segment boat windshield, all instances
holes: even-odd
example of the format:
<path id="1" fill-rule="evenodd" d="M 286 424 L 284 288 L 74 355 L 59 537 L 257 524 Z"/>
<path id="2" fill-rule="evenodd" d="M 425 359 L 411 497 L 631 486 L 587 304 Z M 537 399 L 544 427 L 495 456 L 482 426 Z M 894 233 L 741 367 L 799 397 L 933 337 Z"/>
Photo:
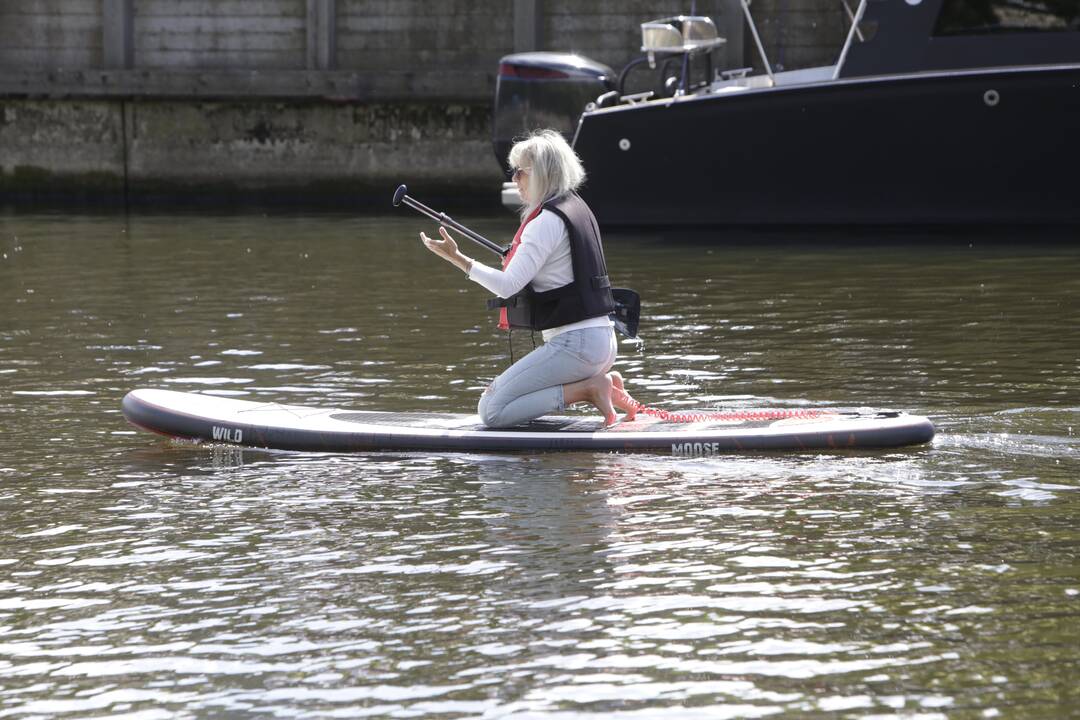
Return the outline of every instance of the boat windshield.
<path id="1" fill-rule="evenodd" d="M 978 35 L 1002 33 L 1080 31 L 1080 0 L 944 0 L 934 30 L 934 36 Z"/>

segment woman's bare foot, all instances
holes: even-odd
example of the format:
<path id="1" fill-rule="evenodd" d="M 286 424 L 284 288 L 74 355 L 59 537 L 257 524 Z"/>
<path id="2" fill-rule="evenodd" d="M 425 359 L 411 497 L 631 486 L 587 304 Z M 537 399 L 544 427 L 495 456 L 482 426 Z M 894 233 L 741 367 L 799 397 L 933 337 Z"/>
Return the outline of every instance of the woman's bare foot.
<path id="1" fill-rule="evenodd" d="M 612 402 L 613 387 L 612 380 L 608 375 L 600 374 L 590 378 L 563 386 L 564 402 L 567 406 L 577 402 L 586 401 L 593 405 L 600 411 L 604 418 L 604 427 L 615 424 L 617 417 Z"/>
<path id="2" fill-rule="evenodd" d="M 627 422 L 635 420 L 637 409 L 640 404 L 626 392 L 623 379 L 621 375 L 618 371 L 613 371 L 607 374 L 612 383 L 612 390 L 611 399 L 614 406 L 625 413 Z"/>

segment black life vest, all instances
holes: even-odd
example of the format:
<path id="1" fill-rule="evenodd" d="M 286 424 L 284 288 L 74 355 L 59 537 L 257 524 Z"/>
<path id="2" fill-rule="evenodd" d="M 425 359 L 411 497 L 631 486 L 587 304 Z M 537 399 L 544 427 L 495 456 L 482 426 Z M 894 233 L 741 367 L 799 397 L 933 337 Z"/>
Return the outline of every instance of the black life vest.
<path id="1" fill-rule="evenodd" d="M 574 280 L 566 285 L 538 293 L 529 284 L 521 291 L 507 299 L 495 298 L 488 302 L 489 309 L 505 307 L 510 329 L 545 330 L 592 318 L 612 314 L 616 309 L 596 219 L 587 205 L 576 193 L 571 192 L 544 203 L 543 208 L 559 216 L 567 227 L 570 242 Z"/>

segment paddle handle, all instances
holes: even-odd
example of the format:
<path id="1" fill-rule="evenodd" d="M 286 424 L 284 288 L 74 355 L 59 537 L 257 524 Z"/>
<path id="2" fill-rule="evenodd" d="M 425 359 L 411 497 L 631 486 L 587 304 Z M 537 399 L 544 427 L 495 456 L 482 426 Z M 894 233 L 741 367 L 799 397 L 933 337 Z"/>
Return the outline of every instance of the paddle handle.
<path id="1" fill-rule="evenodd" d="M 445 226 L 451 227 L 475 242 L 496 253 L 501 257 L 505 257 L 509 251 L 509 247 L 503 247 L 466 227 L 449 216 L 445 213 L 437 211 L 416 200 L 408 195 L 406 185 L 402 184 L 396 189 L 393 200 L 393 205 L 398 206 L 402 203 Z"/>

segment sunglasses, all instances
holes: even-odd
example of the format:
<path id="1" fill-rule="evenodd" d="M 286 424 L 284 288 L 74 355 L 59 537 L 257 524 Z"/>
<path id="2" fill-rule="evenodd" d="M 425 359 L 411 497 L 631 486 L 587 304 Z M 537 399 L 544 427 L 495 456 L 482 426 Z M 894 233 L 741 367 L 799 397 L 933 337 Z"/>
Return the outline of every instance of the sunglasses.
<path id="1" fill-rule="evenodd" d="M 512 180 L 516 182 L 522 174 L 526 173 L 531 170 L 531 167 L 526 167 L 522 168 L 515 168 L 511 176 Z"/>

